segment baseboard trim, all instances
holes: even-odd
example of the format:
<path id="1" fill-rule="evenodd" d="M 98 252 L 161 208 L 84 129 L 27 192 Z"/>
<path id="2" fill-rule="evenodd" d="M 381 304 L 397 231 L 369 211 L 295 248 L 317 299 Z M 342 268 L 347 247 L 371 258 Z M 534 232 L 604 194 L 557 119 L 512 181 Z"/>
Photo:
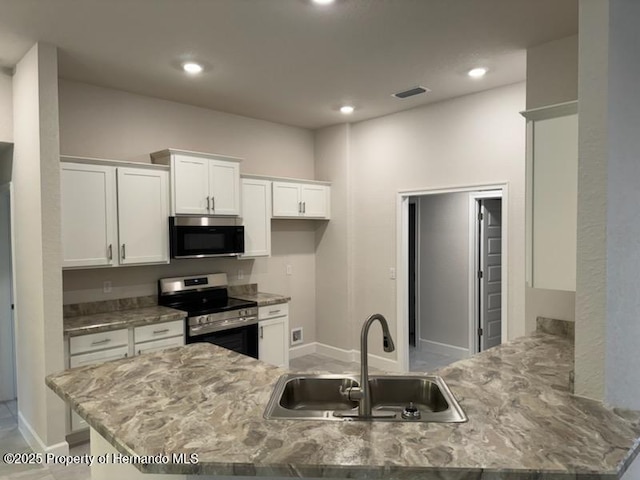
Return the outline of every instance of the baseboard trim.
<path id="1" fill-rule="evenodd" d="M 317 349 L 317 344 L 318 343 L 314 342 L 309 343 L 292 347 L 289 350 L 289 359 L 292 359 L 307 355 L 316 353 Z"/>
<path id="2" fill-rule="evenodd" d="M 348 350 L 333 346 L 316 342 L 316 353 L 327 356 L 334 359 L 346 362 L 353 362 L 353 350 Z"/>
<path id="3" fill-rule="evenodd" d="M 375 368 L 388 372 L 399 372 L 400 370 L 398 361 L 384 357 L 369 353 L 368 356 L 368 361 L 369 365 Z M 352 350 L 353 361 L 359 363 L 361 354 L 359 350 Z"/>
<path id="4" fill-rule="evenodd" d="M 453 357 L 459 360 L 470 357 L 469 350 L 466 348 L 456 346 L 433 341 L 428 340 L 420 339 L 420 349 L 426 351 L 444 355 L 448 355 Z"/>
<path id="5" fill-rule="evenodd" d="M 18 429 L 32 450 L 37 453 L 41 453 L 45 454 L 50 453 L 59 456 L 64 456 L 69 455 L 69 444 L 65 441 L 48 446 L 45 444 L 30 424 L 26 421 L 21 412 L 18 412 Z"/>

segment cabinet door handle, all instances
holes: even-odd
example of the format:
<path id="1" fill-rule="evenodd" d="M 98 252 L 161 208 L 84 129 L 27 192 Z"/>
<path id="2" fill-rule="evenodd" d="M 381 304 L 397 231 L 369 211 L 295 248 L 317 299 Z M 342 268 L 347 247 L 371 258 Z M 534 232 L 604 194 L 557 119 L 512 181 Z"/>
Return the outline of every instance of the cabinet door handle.
<path id="1" fill-rule="evenodd" d="M 169 332 L 169 329 L 167 328 L 160 330 L 155 330 L 154 329 L 153 334 L 160 334 Z"/>
<path id="2" fill-rule="evenodd" d="M 271 310 L 269 311 L 269 315 L 271 315 L 276 314 L 280 312 L 280 309 L 276 310 Z"/>
<path id="3" fill-rule="evenodd" d="M 303 213 L 306 213 L 306 202 L 304 202 L 302 203 L 303 207 Z"/>
<path id="4" fill-rule="evenodd" d="M 210 207 L 210 197 L 208 196 L 206 197 L 207 205 L 207 210 L 208 212 L 211 208 Z"/>
<path id="5" fill-rule="evenodd" d="M 141 351 L 140 348 L 138 351 L 138 355 L 141 355 Z"/>
<path id="6" fill-rule="evenodd" d="M 215 197 L 213 196 L 211 197 L 212 203 L 212 209 L 211 207 L 212 212 L 215 212 Z"/>
<path id="7" fill-rule="evenodd" d="M 126 256 L 125 244 L 122 244 L 122 249 L 121 247 L 122 253 L 122 258 L 123 260 L 127 257 Z"/>
<path id="8" fill-rule="evenodd" d="M 113 253 L 112 244 L 109 244 L 108 248 L 108 252 L 107 254 L 108 260 L 112 260 L 113 256 Z"/>
<path id="9" fill-rule="evenodd" d="M 262 339 L 264 338 L 263 333 L 263 328 L 265 327 L 260 327 L 260 338 Z"/>
<path id="10" fill-rule="evenodd" d="M 298 202 L 298 213 L 302 213 L 302 202 Z"/>
<path id="11" fill-rule="evenodd" d="M 102 345 L 110 342 L 112 340 L 109 338 L 107 338 L 100 341 L 95 341 L 90 345 L 95 346 Z"/>

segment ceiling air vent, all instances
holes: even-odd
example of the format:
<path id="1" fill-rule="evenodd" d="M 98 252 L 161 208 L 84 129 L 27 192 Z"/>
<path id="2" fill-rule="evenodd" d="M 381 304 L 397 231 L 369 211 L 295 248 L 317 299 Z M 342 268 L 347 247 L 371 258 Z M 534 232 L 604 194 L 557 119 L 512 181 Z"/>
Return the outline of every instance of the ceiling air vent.
<path id="1" fill-rule="evenodd" d="M 392 95 L 393 96 L 397 98 L 403 99 L 417 95 L 425 93 L 430 91 L 429 89 L 421 86 L 417 86 L 405 91 L 399 92 Z"/>

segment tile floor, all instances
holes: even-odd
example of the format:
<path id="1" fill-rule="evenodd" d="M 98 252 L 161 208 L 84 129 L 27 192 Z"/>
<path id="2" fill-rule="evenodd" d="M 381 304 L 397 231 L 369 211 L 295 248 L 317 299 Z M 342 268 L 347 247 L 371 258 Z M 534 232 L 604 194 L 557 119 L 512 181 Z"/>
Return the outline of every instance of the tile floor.
<path id="1" fill-rule="evenodd" d="M 410 347 L 410 372 L 431 372 L 448 365 L 458 360 L 458 359 L 450 355 L 440 354 L 418 349 L 414 347 Z"/>
<path id="2" fill-rule="evenodd" d="M 79 465 L 67 467 L 60 466 L 16 465 L 7 465 L 0 458 L 0 480 L 90 480 L 90 467 L 83 465 Z M 0 403 L 0 455 L 9 452 L 14 453 L 31 451 L 18 429 L 16 401 Z M 358 373 L 360 368 L 359 362 L 345 362 L 317 354 L 312 354 L 290 360 L 290 369 L 296 371 L 320 371 L 332 373 Z M 410 355 L 411 371 L 431 372 L 456 360 L 451 357 L 412 349 Z M 89 453 L 89 443 L 70 448 L 70 455 L 81 455 Z M 377 369 L 371 367 L 370 372 L 382 373 Z"/>

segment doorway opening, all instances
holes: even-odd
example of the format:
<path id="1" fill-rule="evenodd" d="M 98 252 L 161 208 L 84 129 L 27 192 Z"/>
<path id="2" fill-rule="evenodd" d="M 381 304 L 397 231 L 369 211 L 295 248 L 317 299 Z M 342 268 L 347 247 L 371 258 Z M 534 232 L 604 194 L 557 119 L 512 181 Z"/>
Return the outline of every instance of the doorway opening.
<path id="1" fill-rule="evenodd" d="M 13 276 L 11 242 L 11 196 L 10 183 L 0 185 L 0 402 L 13 402 L 16 398 L 16 391 L 15 338 L 13 299 Z"/>
<path id="2" fill-rule="evenodd" d="M 501 343 L 507 338 L 507 223 L 501 212 L 507 209 L 508 199 L 507 184 L 497 184 L 444 189 L 401 192 L 398 198 L 398 289 L 397 330 L 398 368 L 402 371 L 431 371 Z"/>
<path id="3" fill-rule="evenodd" d="M 501 191 L 471 192 L 469 198 L 470 221 L 469 225 L 473 243 L 473 254 L 470 258 L 470 270 L 474 275 L 473 293 L 474 297 L 474 305 L 470 327 L 469 345 L 470 353 L 474 354 L 498 345 L 502 342 L 502 267 L 503 263 L 502 248 L 502 196 Z"/>

